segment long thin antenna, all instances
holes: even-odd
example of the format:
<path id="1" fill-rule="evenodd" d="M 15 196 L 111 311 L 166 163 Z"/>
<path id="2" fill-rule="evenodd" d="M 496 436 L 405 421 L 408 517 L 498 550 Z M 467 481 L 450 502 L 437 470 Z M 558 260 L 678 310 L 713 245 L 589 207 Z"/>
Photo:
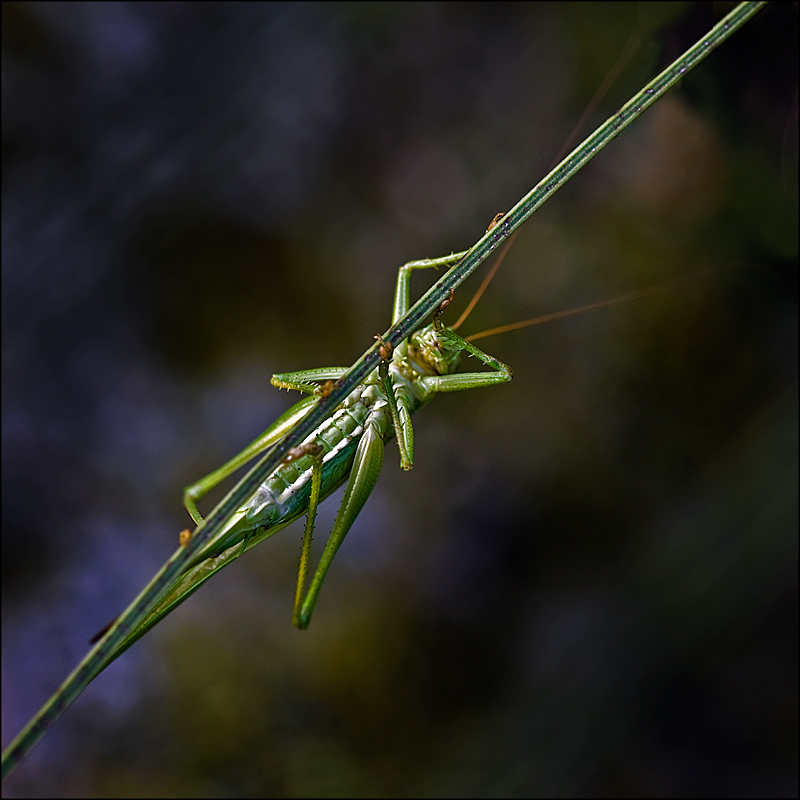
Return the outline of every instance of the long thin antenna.
<path id="1" fill-rule="evenodd" d="M 558 164 L 565 155 L 570 152 L 582 129 L 588 120 L 596 110 L 613 84 L 617 79 L 640 45 L 640 34 L 636 32 L 629 37 L 629 39 L 603 82 L 596 91 L 573 130 L 563 145 L 560 151 L 552 163 L 551 168 Z"/>
<path id="2" fill-rule="evenodd" d="M 482 338 L 540 324 L 558 319 L 564 318 L 600 308 L 636 299 L 673 288 L 719 269 L 712 269 L 680 277 L 638 290 L 613 298 L 599 301 L 576 308 L 559 311 L 533 318 L 509 324 L 473 334 L 464 338 L 469 342 Z"/>
<path id="3" fill-rule="evenodd" d="M 473 309 L 482 296 L 505 257 L 519 231 L 519 229 L 510 236 L 500 252 L 494 264 L 486 275 L 467 306 L 455 323 L 450 326 L 451 330 L 456 330 L 466 320 Z"/>
<path id="4" fill-rule="evenodd" d="M 564 155 L 570 151 L 581 130 L 594 112 L 622 71 L 638 48 L 640 43 L 640 35 L 636 32 L 629 39 L 609 72 L 590 102 L 551 166 L 558 164 Z M 491 269 L 486 275 L 462 314 L 450 329 L 455 330 L 462 325 L 484 293 L 506 255 L 518 232 L 517 230 L 508 240 Z M 495 225 L 501 215 L 497 216 L 493 222 Z"/>

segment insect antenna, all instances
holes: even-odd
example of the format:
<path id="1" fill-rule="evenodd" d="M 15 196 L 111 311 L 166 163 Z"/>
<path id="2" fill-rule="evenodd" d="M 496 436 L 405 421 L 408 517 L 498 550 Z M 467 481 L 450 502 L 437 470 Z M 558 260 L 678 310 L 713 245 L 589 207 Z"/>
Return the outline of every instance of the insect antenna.
<path id="1" fill-rule="evenodd" d="M 641 38 L 638 31 L 631 35 L 603 82 L 596 91 L 573 130 L 567 138 L 558 154 L 550 165 L 550 171 L 569 153 L 578 139 L 581 131 L 595 112 L 630 60 L 639 48 L 641 43 Z"/>
<path id="2" fill-rule="evenodd" d="M 640 36 L 637 32 L 631 36 L 604 80 L 587 106 L 583 114 L 551 165 L 550 169 L 554 168 L 570 150 L 578 137 L 580 132 L 615 82 L 640 45 Z M 485 291 L 505 257 L 518 231 L 515 231 L 504 246 L 494 264 L 486 275 L 462 314 L 450 328 L 455 331 L 467 318 Z M 489 230 L 496 224 L 503 215 L 498 214 L 490 225 Z M 568 313 L 578 313 L 589 308 L 575 310 Z M 478 334 L 473 337 L 467 337 L 467 341 L 478 337 Z M 536 324 L 529 321 L 528 324 Z M 486 333 L 481 335 L 490 335 Z"/>
<path id="3" fill-rule="evenodd" d="M 683 276 L 624 294 L 617 297 L 599 301 L 575 308 L 563 310 L 516 322 L 473 334 L 463 338 L 469 342 L 482 338 L 544 323 L 583 313 L 592 310 L 640 298 L 671 289 L 712 272 L 717 272 L 718 269 L 714 268 Z"/>
<path id="4" fill-rule="evenodd" d="M 486 275 L 465 309 L 457 320 L 450 328 L 454 331 L 463 324 L 485 291 L 505 257 L 519 231 L 518 229 L 509 238 L 501 250 L 494 264 Z"/>

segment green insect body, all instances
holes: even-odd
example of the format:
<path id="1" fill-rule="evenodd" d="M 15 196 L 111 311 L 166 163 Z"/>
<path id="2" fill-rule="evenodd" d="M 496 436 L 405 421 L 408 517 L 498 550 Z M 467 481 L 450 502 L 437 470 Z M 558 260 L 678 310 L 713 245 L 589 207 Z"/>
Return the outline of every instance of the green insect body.
<path id="1" fill-rule="evenodd" d="M 409 416 L 439 392 L 464 390 L 511 380 L 511 369 L 446 328 L 438 318 L 447 300 L 434 315 L 433 323 L 419 330 L 394 349 L 380 342 L 381 364 L 339 406 L 264 482 L 191 561 L 168 593 L 125 643 L 127 647 L 237 555 L 307 513 L 308 518 L 302 551 L 293 621 L 298 628 L 307 627 L 329 564 L 376 483 L 383 462 L 385 441 L 396 437 L 403 470 L 413 467 L 413 431 Z M 290 409 L 245 450 L 216 471 L 185 490 L 184 503 L 196 523 L 202 520 L 195 502 L 226 477 L 278 441 L 309 412 L 327 383 L 345 375 L 346 368 L 323 368 L 272 376 L 272 384 L 282 388 L 297 389 L 310 395 Z M 305 597 L 304 590 L 317 505 L 347 480 L 347 488 L 336 520 Z M 408 310 L 410 281 L 412 270 L 453 264 L 464 255 L 459 253 L 439 259 L 411 262 L 399 270 L 392 321 L 400 319 Z M 462 352 L 478 357 L 491 371 L 468 373 L 456 373 Z"/>

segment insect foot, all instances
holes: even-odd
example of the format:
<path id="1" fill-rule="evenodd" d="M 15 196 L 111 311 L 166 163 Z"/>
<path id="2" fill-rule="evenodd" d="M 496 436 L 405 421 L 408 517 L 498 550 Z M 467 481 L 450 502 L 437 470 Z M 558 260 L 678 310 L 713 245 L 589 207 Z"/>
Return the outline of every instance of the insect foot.
<path id="1" fill-rule="evenodd" d="M 323 398 L 329 396 L 338 383 L 338 381 L 330 380 L 326 380 L 315 389 L 314 393 L 315 395 Z"/>
<path id="2" fill-rule="evenodd" d="M 449 294 L 439 305 L 434 312 L 433 317 L 433 327 L 437 332 L 441 332 L 443 328 L 440 318 L 443 311 L 453 302 L 455 292 L 451 288 Z"/>
<path id="3" fill-rule="evenodd" d="M 284 462 L 287 463 L 298 459 L 306 455 L 318 456 L 322 453 L 324 448 L 316 442 L 309 442 L 290 449 L 285 457 Z"/>
<path id="4" fill-rule="evenodd" d="M 506 214 L 501 212 L 496 215 L 490 223 L 487 229 L 487 233 L 493 229 L 500 221 Z"/>
<path id="5" fill-rule="evenodd" d="M 393 352 L 394 348 L 392 344 L 384 341 L 380 335 L 377 335 L 373 338 L 380 343 L 379 352 L 380 356 L 383 361 L 387 361 L 391 359 Z"/>

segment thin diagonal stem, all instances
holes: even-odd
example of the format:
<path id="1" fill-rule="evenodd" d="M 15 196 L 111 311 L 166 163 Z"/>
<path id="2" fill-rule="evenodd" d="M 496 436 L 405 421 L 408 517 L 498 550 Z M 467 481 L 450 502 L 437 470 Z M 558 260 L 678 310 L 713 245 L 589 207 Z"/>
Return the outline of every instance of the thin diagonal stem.
<path id="1" fill-rule="evenodd" d="M 101 671 L 130 644 L 130 637 L 136 637 L 137 628 L 192 561 L 266 478 L 286 457 L 289 450 L 301 442 L 330 415 L 345 398 L 380 362 L 379 344 L 369 348 L 353 366 L 280 443 L 271 448 L 264 456 L 197 527 L 187 545 L 178 549 L 81 662 L 2 754 L 2 775 L 4 779 L 55 721 Z M 741 3 L 698 42 L 639 92 L 556 167 L 495 226 L 488 231 L 401 319 L 382 335 L 382 341 L 396 347 L 415 330 L 462 282 L 551 196 L 635 119 L 736 30 L 758 12 L 765 3 Z"/>

